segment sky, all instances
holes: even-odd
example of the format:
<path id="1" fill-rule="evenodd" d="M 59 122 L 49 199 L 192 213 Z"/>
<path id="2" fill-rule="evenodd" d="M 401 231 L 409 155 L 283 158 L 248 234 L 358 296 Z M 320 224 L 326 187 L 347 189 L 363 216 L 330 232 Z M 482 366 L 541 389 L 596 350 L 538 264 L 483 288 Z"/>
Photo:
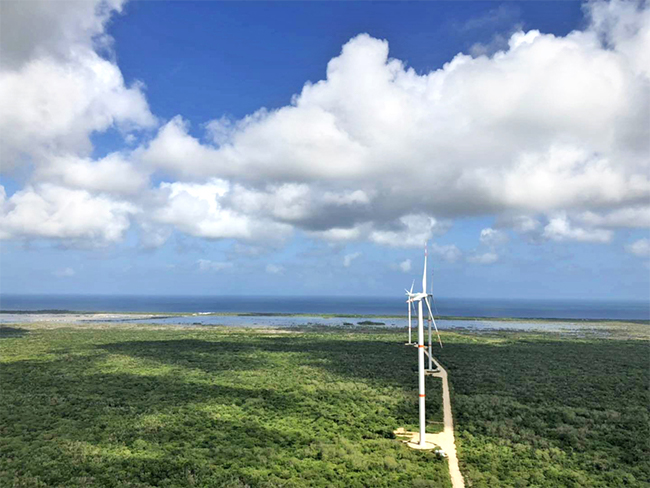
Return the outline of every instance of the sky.
<path id="1" fill-rule="evenodd" d="M 424 245 L 427 241 L 435 294 L 443 297 L 650 300 L 650 6 L 645 2 L 125 2 L 118 0 L 0 2 L 0 293 L 4 294 L 329 295 L 394 296 L 421 276 Z"/>

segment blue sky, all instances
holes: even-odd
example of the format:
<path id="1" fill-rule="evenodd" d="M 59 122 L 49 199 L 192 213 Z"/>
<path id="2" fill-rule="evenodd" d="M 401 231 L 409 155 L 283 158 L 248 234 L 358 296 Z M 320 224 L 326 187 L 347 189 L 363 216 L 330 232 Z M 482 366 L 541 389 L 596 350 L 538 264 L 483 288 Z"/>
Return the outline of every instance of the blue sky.
<path id="1" fill-rule="evenodd" d="M 55 10 L 47 3 L 2 4 L 0 92 L 7 108 L 0 117 L 2 171 L 0 293 L 395 295 L 421 274 L 423 242 L 429 240 L 436 295 L 449 297 L 642 299 L 650 297 L 649 81 L 650 9 L 636 2 L 162 2 L 60 2 Z"/>

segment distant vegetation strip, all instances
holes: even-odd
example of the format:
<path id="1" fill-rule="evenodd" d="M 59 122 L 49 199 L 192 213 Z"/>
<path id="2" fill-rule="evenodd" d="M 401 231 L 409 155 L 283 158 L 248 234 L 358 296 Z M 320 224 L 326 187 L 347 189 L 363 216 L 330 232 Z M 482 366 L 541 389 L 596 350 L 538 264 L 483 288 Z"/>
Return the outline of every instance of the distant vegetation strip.
<path id="1" fill-rule="evenodd" d="M 6 314 L 27 315 L 31 314 L 38 315 L 54 314 L 61 315 L 69 314 L 82 315 L 105 314 L 143 316 L 154 316 L 158 319 L 167 317 L 212 316 L 261 317 L 314 317 L 325 318 L 378 319 L 406 319 L 405 315 L 375 314 L 352 314 L 322 313 L 318 312 L 308 313 L 262 312 L 157 312 L 87 311 L 55 310 L 0 310 L 0 314 Z M 595 324 L 643 324 L 650 325 L 650 319 L 625 319 L 573 318 L 507 317 L 435 315 L 436 320 L 471 321 L 526 322 L 545 323 L 549 322 Z M 150 317 L 142 317 L 145 319 Z"/>

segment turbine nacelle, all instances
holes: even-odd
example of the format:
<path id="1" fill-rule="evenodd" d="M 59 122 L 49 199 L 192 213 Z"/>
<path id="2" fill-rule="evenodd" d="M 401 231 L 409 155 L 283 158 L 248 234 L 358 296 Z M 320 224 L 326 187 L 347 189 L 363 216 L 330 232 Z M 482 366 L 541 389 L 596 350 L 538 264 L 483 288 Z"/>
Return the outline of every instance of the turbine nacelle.
<path id="1" fill-rule="evenodd" d="M 413 282 L 410 291 L 405 289 L 407 298 L 406 303 L 411 304 L 417 302 L 424 302 L 426 305 L 426 312 L 428 312 L 427 320 L 431 321 L 433 324 L 437 334 L 439 343 L 442 349 L 442 343 L 432 311 L 429 297 L 433 298 L 432 293 L 427 293 L 426 289 L 427 285 L 427 261 L 428 255 L 427 246 L 425 243 L 424 254 L 424 266 L 422 280 L 422 292 L 418 293 L 413 293 L 414 281 Z M 409 306 L 409 315 L 410 313 L 410 305 Z"/>
<path id="2" fill-rule="evenodd" d="M 416 302 L 425 299 L 430 295 L 426 293 L 410 293 L 407 302 Z"/>

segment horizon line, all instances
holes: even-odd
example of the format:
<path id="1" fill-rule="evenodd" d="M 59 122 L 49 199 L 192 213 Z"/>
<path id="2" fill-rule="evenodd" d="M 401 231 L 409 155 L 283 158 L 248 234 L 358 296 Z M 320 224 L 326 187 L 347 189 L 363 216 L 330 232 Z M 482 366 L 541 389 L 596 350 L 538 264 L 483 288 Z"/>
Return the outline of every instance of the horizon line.
<path id="1" fill-rule="evenodd" d="M 360 298 L 381 299 L 392 299 L 401 298 L 401 294 L 381 295 L 333 295 L 329 294 L 307 295 L 267 294 L 250 295 L 244 294 L 181 294 L 162 293 L 158 294 L 134 293 L 40 293 L 0 292 L 0 298 L 4 296 L 9 297 L 13 296 L 28 297 L 114 297 L 137 298 L 253 298 L 296 298 L 304 299 L 333 298 L 338 299 L 345 298 L 356 299 Z M 646 299 L 640 298 L 611 298 L 555 297 L 532 298 L 528 297 L 469 297 L 447 296 L 442 295 L 434 298 L 441 300 L 491 300 L 514 301 L 582 301 L 586 302 L 601 301 L 650 303 L 650 297 Z"/>

